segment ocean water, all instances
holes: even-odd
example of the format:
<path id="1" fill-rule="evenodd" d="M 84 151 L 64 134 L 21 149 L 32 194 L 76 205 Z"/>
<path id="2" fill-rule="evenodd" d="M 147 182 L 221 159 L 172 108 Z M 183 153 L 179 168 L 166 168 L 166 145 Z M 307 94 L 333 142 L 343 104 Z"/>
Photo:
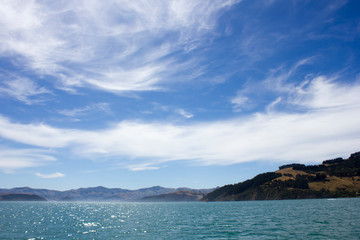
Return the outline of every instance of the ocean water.
<path id="1" fill-rule="evenodd" d="M 87 203 L 39 202 L 0 202 L 0 239 L 157 239 L 360 239 L 360 199 L 318 199 L 314 200 L 249 201 L 245 202 L 222 202 L 206 203 L 202 202 L 188 203 Z"/>

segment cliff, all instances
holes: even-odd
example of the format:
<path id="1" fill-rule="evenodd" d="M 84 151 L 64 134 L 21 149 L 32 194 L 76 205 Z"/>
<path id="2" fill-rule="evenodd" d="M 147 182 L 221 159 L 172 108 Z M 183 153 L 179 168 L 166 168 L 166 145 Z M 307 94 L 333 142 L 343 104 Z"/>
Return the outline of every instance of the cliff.
<path id="1" fill-rule="evenodd" d="M 291 164 L 280 166 L 278 171 L 260 174 L 253 178 L 240 183 L 223 186 L 208 194 L 203 197 L 202 201 L 231 201 L 254 200 L 269 200 L 292 199 L 327 198 L 350 197 L 360 197 L 360 152 L 352 154 L 348 159 L 339 158 L 323 161 L 322 164 L 317 165 Z"/>

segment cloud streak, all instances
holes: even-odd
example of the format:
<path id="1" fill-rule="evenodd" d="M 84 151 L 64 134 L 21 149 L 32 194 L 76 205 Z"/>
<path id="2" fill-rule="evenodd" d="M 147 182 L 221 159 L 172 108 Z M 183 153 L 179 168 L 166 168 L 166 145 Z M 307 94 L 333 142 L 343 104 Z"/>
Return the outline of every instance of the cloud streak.
<path id="1" fill-rule="evenodd" d="M 89 112 L 94 111 L 99 111 L 107 113 L 111 113 L 112 112 L 110 108 L 108 103 L 95 103 L 97 104 L 92 104 L 84 107 L 72 109 L 66 109 L 58 111 L 60 114 L 69 117 L 75 117 L 84 115 Z"/>
<path id="2" fill-rule="evenodd" d="M 12 57 L 16 65 L 21 65 L 38 76 L 47 75 L 55 79 L 57 88 L 74 92 L 77 88 L 88 87 L 111 92 L 164 90 L 163 84 L 167 82 L 169 77 L 183 70 L 172 66 L 184 65 L 184 61 L 173 55 L 180 51 L 186 53 L 200 45 L 203 39 L 210 37 L 214 30 L 217 20 L 222 10 L 240 1 L 203 1 L 199 2 L 187 0 L 175 1 L 92 1 L 62 2 L 16 1 L 4 1 L 0 7 L 0 13 L 2 17 L 0 21 L 0 57 Z M 192 71 L 196 72 L 194 68 L 187 68 L 188 72 Z M 197 75 L 189 74 L 190 78 Z"/>
<path id="3" fill-rule="evenodd" d="M 51 152 L 47 150 L 30 148 L 31 149 L 8 148 L 0 148 L 1 153 L 0 160 L 0 169 L 6 172 L 12 171 L 16 169 L 24 168 L 41 166 L 56 161 L 56 158 L 52 156 Z"/>
<path id="4" fill-rule="evenodd" d="M 176 109 L 175 112 L 184 117 L 188 119 L 194 117 L 194 115 L 192 113 L 188 112 L 183 109 Z"/>
<path id="5" fill-rule="evenodd" d="M 360 143 L 360 129 L 359 125 L 360 109 L 359 85 L 340 85 L 333 80 L 318 76 L 298 90 L 297 96 L 293 101 L 287 100 L 287 104 L 296 105 L 306 107 L 307 111 L 293 112 L 279 112 L 274 109 L 263 113 L 256 113 L 246 117 L 239 117 L 226 120 L 207 122 L 195 122 L 184 125 L 160 122 L 123 121 L 106 129 L 91 131 L 56 128 L 42 124 L 24 124 L 14 123 L 4 117 L 0 117 L 0 136 L 13 141 L 34 146 L 69 149 L 75 156 L 92 159 L 117 159 L 122 156 L 131 160 L 119 164 L 132 170 L 155 169 L 167 161 L 187 160 L 202 165 L 225 165 L 258 160 L 309 162 L 325 158 L 330 158 L 357 150 Z M 271 104 L 280 104 L 280 99 Z"/>
<path id="6" fill-rule="evenodd" d="M 50 174 L 35 173 L 35 175 L 41 178 L 50 179 L 57 178 L 61 178 L 66 176 L 62 173 L 58 172 Z"/>
<path id="7" fill-rule="evenodd" d="M 15 79 L 11 79 L 4 82 L 3 86 L 0 86 L 0 93 L 10 96 L 19 101 L 23 102 L 28 105 L 45 101 L 45 99 L 41 97 L 45 94 L 51 94 L 51 91 L 47 89 L 44 87 L 40 87 L 34 82 L 27 78 L 17 77 Z"/>

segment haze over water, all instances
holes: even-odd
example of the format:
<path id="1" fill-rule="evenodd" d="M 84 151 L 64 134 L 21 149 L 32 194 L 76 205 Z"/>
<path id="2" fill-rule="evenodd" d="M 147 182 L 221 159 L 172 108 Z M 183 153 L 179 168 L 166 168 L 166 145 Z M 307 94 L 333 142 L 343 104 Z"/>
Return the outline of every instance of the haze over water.
<path id="1" fill-rule="evenodd" d="M 360 233 L 360 199 L 318 199 L 314 200 L 251 201 L 243 202 L 218 202 L 206 203 L 202 202 L 188 203 L 73 203 L 51 202 L 0 202 L 0 239 L 359 239 Z"/>

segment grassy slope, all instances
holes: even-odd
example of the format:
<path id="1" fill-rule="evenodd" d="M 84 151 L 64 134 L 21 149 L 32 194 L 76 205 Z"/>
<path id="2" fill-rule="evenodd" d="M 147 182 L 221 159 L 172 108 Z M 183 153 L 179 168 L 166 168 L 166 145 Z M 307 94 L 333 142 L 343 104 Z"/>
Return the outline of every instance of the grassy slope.
<path id="1" fill-rule="evenodd" d="M 321 172 L 318 173 L 326 174 L 326 176 L 325 181 L 309 182 L 308 184 L 310 189 L 316 191 L 320 191 L 323 189 L 333 192 L 337 191 L 337 189 L 347 189 L 351 191 L 360 191 L 360 176 L 346 177 L 329 176 L 326 172 L 319 171 Z M 283 175 L 282 176 L 278 178 L 273 180 L 273 181 L 278 180 L 282 181 L 291 180 L 295 180 L 295 176 L 298 175 L 311 176 L 315 177 L 317 175 L 308 173 L 298 170 L 293 170 L 293 168 L 286 168 L 288 169 L 284 169 L 276 171 L 277 173 L 281 173 Z M 292 177 L 287 176 L 291 173 Z"/>
<path id="2" fill-rule="evenodd" d="M 224 186 L 206 195 L 203 199 L 205 201 L 230 201 L 253 200 L 297 199 L 311 198 L 356 197 L 360 197 L 360 153 L 352 154 L 352 156 L 348 159 L 328 164 L 324 163 L 319 165 L 307 166 L 299 164 L 294 164 L 301 166 L 286 167 L 277 171 L 258 175 L 252 179 L 237 184 Z"/>

